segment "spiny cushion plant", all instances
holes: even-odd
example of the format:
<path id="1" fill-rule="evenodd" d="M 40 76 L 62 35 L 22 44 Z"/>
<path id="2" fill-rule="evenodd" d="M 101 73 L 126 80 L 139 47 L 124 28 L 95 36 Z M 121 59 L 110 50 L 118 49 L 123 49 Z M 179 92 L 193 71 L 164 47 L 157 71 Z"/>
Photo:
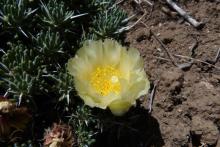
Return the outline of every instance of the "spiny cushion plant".
<path id="1" fill-rule="evenodd" d="M 66 64 L 70 58 L 74 55 L 81 46 L 85 40 L 91 39 L 96 40 L 110 38 L 120 41 L 123 35 L 117 31 L 126 26 L 126 14 L 115 5 L 115 0 L 23 0 L 0 0 L 0 81 L 0 95 L 4 95 L 8 99 L 17 101 L 17 107 L 27 107 L 32 115 L 31 121 L 23 133 L 23 137 L 16 139 L 9 143 L 5 136 L 0 136 L 0 146 L 6 146 L 11 143 L 12 144 L 16 142 L 17 147 L 24 142 L 28 147 L 28 144 L 42 144 L 44 141 L 38 141 L 43 139 L 44 130 L 49 127 L 54 123 L 68 123 L 73 129 L 73 136 L 76 137 L 77 142 L 75 145 L 80 147 L 89 146 L 94 142 L 94 135 L 96 132 L 95 126 L 99 122 L 98 117 L 94 117 L 93 112 L 87 107 L 85 107 L 76 94 L 73 83 L 73 77 L 69 75 L 66 68 Z M 121 73 L 111 67 L 100 68 L 101 72 L 105 69 L 114 73 L 120 77 Z M 102 91 L 104 95 L 108 94 L 108 90 L 103 90 L 96 86 L 96 82 L 93 82 L 95 89 Z M 117 85 L 111 88 L 117 93 L 121 87 Z M 99 73 L 98 68 L 93 74 Z M 117 82 L 117 76 L 112 80 Z M 93 81 L 97 80 L 95 75 Z"/>
<path id="2" fill-rule="evenodd" d="M 115 41 L 107 39 L 103 41 L 87 41 L 77 52 L 75 57 L 69 60 L 67 68 L 70 74 L 74 76 L 74 83 L 79 95 L 84 101 L 88 105 L 92 107 L 98 107 L 104 109 L 109 107 L 113 114 L 118 115 L 122 115 L 127 112 L 130 107 L 136 103 L 136 99 L 145 94 L 146 94 L 149 88 L 149 82 L 146 76 L 144 69 L 143 59 L 141 58 L 139 53 L 137 49 L 131 48 L 127 50 Z"/>

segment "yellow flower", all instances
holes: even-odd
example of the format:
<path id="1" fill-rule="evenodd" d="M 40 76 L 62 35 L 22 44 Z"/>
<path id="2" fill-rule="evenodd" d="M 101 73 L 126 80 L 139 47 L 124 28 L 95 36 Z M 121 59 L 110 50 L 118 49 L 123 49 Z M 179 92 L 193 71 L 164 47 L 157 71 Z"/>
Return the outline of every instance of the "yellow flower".
<path id="1" fill-rule="evenodd" d="M 79 49 L 74 58 L 69 59 L 68 63 L 67 68 L 69 72 L 74 78 L 74 84 L 79 96 L 84 100 L 85 104 L 91 107 L 96 107 L 100 108 L 105 109 L 109 107 L 113 114 L 118 116 L 122 115 L 129 110 L 130 106 L 135 105 L 137 99 L 142 95 L 147 94 L 149 87 L 149 82 L 145 73 L 143 60 L 140 55 L 137 49 L 131 48 L 127 49 L 115 41 L 113 40 L 107 39 L 103 41 L 94 41 L 90 40 L 85 42 L 82 48 Z"/>

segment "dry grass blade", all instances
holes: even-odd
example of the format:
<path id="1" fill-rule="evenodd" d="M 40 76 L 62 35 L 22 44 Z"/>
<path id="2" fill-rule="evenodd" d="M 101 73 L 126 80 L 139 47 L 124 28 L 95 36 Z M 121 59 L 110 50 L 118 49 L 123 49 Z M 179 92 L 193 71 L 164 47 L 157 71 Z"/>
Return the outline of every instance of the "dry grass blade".
<path id="1" fill-rule="evenodd" d="M 220 67 L 214 65 L 205 61 L 203 61 L 199 59 L 197 59 L 190 57 L 182 55 L 174 54 L 174 56 L 182 58 L 194 60 L 194 61 L 202 63 L 208 65 L 217 69 L 220 70 Z"/>
<path id="2" fill-rule="evenodd" d="M 164 44 L 152 31 L 151 29 L 150 32 L 155 39 L 159 42 L 161 46 L 165 51 L 170 59 L 173 65 L 178 67 L 178 65 L 175 61 L 173 56 L 172 55 L 168 50 L 166 46 Z"/>

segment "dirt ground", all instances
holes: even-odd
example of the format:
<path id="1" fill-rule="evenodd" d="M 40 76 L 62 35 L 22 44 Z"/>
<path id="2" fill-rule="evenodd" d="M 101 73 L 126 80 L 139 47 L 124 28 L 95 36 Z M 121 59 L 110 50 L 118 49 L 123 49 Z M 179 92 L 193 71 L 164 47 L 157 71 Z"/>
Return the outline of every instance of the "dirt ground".
<path id="1" fill-rule="evenodd" d="M 142 20 L 126 34 L 125 43 L 128 45 L 139 49 L 145 61 L 145 69 L 149 77 L 153 87 L 156 81 L 159 80 L 156 90 L 153 106 L 152 116 L 158 121 L 161 134 L 164 144 L 158 146 L 173 147 L 183 147 L 201 146 L 220 147 L 220 68 L 220 60 L 214 63 L 215 58 L 220 47 L 220 2 L 217 0 L 177 0 L 179 6 L 188 12 L 191 16 L 197 20 L 206 23 L 202 28 L 196 29 L 186 21 L 167 5 L 163 0 L 154 2 L 153 7 L 144 2 L 139 5 L 133 0 L 127 0 L 118 4 L 130 15 L 137 14 L 130 23 L 131 24 L 139 19 L 144 13 L 146 14 Z M 174 57 L 175 62 L 179 64 L 190 62 L 190 60 L 184 57 L 190 57 L 197 59 L 191 67 L 183 70 L 172 64 L 165 51 L 160 44 L 152 35 L 151 31 L 162 41 L 169 51 Z M 194 51 L 191 50 L 197 39 L 199 45 L 194 47 Z M 148 102 L 144 101 L 143 105 L 146 107 Z M 182 55 L 183 57 L 179 57 L 175 55 Z M 208 65 L 208 63 L 213 65 Z"/>

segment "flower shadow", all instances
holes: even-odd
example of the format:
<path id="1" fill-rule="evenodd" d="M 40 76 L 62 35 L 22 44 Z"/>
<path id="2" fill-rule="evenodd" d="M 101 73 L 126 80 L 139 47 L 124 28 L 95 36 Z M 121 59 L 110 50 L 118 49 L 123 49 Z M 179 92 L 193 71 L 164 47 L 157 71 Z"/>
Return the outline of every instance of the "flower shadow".
<path id="1" fill-rule="evenodd" d="M 161 134 L 158 121 L 152 116 L 150 115 L 146 109 L 139 107 L 135 107 L 137 108 L 132 108 L 125 116 L 121 117 L 117 117 L 113 116 L 109 117 L 109 114 L 105 114 L 103 121 L 103 132 L 98 135 L 94 147 L 152 147 L 150 146 L 157 147 L 162 147 L 164 144 Z"/>

